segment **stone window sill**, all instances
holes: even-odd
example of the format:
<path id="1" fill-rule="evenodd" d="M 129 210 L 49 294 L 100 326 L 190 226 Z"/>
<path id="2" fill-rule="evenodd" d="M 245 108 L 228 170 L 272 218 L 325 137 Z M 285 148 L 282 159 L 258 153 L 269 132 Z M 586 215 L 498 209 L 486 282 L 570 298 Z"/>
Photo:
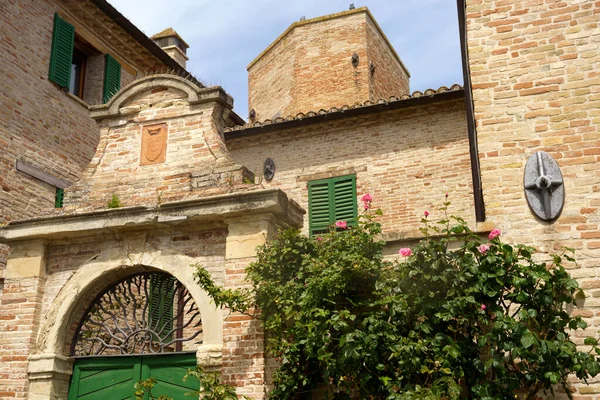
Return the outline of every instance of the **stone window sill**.
<path id="1" fill-rule="evenodd" d="M 86 110 L 89 110 L 90 105 L 86 102 L 80 98 L 68 92 L 65 92 L 66 95 L 70 98 L 78 103 L 82 106 L 85 107 Z"/>

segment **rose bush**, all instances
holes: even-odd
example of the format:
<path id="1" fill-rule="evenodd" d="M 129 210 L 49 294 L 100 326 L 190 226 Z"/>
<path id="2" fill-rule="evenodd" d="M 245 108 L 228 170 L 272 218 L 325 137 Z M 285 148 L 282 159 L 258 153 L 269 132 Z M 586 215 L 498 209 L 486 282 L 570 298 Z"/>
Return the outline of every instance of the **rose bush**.
<path id="1" fill-rule="evenodd" d="M 279 362 L 270 399 L 289 399 L 318 389 L 324 397 L 338 399 L 531 399 L 541 391 L 552 391 L 558 386 L 569 395 L 568 376 L 572 374 L 582 380 L 599 373 L 598 350 L 595 338 L 584 339 L 588 351 L 578 348 L 571 338 L 573 331 L 586 328 L 586 322 L 567 313 L 567 307 L 574 306 L 579 284 L 566 273 L 563 263 L 575 263 L 569 254 L 549 256 L 549 262 L 534 261 L 532 247 L 503 243 L 500 230 L 494 229 L 485 241 L 468 229 L 464 220 L 446 215 L 447 201 L 442 209 L 444 217 L 437 221 L 429 220 L 429 211 L 423 214 L 423 239 L 412 248 L 403 248 L 395 260 L 383 259 L 384 242 L 380 240 L 381 228 L 375 217 L 382 213 L 371 208 L 373 197 L 363 195 L 365 214 L 360 216 L 356 226 L 340 226 L 339 221 L 319 237 L 308 237 L 295 230 L 282 231 L 277 239 L 259 249 L 257 260 L 247 270 L 254 292 L 224 290 L 217 287 L 203 269 L 198 269 L 197 282 L 220 304 L 241 311 L 258 305 L 267 337 L 268 352 Z"/>
<path id="2" fill-rule="evenodd" d="M 291 399 L 296 394 L 320 388 L 331 398 L 382 399 L 436 399 L 483 398 L 487 399 L 532 398 L 541 390 L 552 391 L 558 384 L 566 387 L 569 373 L 583 380 L 599 372 L 597 340 L 588 337 L 589 352 L 578 349 L 571 338 L 572 330 L 586 328 L 582 318 L 570 316 L 566 308 L 574 304 L 579 285 L 566 272 L 563 262 L 575 262 L 568 254 L 551 256 L 551 262 L 536 262 L 532 256 L 534 249 L 526 246 L 502 243 L 500 230 L 494 229 L 485 241 L 470 231 L 462 219 L 446 216 L 447 202 L 442 209 L 445 218 L 434 222 L 428 220 L 429 213 L 424 211 L 424 239 L 411 249 L 404 247 L 396 260 L 386 261 L 383 257 L 384 244 L 380 239 L 381 228 L 374 217 L 381 212 L 371 210 L 372 196 L 363 197 L 365 211 L 356 226 L 331 230 L 317 238 L 304 236 L 294 230 L 283 231 L 278 238 L 260 249 L 257 260 L 248 269 L 268 339 L 268 351 L 279 360 L 271 399 Z"/>

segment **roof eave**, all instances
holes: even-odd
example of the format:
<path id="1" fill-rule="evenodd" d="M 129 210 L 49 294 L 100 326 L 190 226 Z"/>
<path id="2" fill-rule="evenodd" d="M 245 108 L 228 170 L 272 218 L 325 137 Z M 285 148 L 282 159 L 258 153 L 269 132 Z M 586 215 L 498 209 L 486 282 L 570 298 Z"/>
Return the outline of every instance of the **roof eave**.
<path id="1" fill-rule="evenodd" d="M 90 0 L 95 5 L 143 46 L 153 55 L 167 66 L 171 68 L 178 73 L 187 75 L 191 75 L 186 69 L 182 67 L 173 59 L 167 54 L 151 39 L 132 23 L 115 8 L 105 0 Z"/>
<path id="2" fill-rule="evenodd" d="M 362 115 L 418 106 L 445 101 L 463 98 L 465 93 L 463 88 L 436 93 L 431 95 L 423 95 L 395 101 L 384 102 L 366 106 L 326 113 L 320 113 L 313 116 L 309 116 L 302 118 L 296 118 L 280 122 L 271 123 L 257 126 L 251 126 L 244 129 L 227 131 L 225 133 L 225 140 L 229 140 L 237 138 L 255 135 L 275 130 L 289 129 L 294 127 L 303 126 L 335 120 L 354 117 Z"/>

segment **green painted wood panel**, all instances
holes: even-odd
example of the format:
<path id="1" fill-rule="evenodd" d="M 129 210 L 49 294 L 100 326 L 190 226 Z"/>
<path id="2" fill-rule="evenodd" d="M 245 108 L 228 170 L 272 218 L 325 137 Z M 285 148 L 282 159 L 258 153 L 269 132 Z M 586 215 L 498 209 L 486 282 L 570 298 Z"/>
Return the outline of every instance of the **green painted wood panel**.
<path id="1" fill-rule="evenodd" d="M 175 281 L 173 277 L 168 277 L 152 276 L 150 283 L 150 288 L 151 294 L 148 313 L 149 326 L 153 331 L 158 333 L 162 342 L 169 342 L 172 338 L 173 320 L 173 316 Z"/>
<path id="2" fill-rule="evenodd" d="M 191 396 L 184 396 L 188 393 L 199 388 L 199 383 L 195 378 L 190 378 L 185 381 L 183 379 L 189 368 L 194 368 L 196 364 L 196 357 L 195 353 L 186 354 L 146 356 L 131 356 L 99 357 L 75 360 L 68 400 L 96 400 L 115 399 L 119 400 L 134 399 L 134 386 L 137 381 L 153 377 L 158 381 L 152 391 L 154 397 L 165 395 L 177 400 L 188 400 Z"/>
<path id="3" fill-rule="evenodd" d="M 312 234 L 327 230 L 329 226 L 337 221 L 345 221 L 350 225 L 355 225 L 357 220 L 356 178 L 353 174 L 344 176 L 308 182 L 309 196 L 309 229 Z"/>
<path id="4" fill-rule="evenodd" d="M 134 399 L 134 384 L 140 380 L 141 372 L 141 357 L 108 357 L 106 358 L 98 358 L 82 359 L 76 360 L 70 388 L 68 400 L 92 400 L 115 399 Z"/>
<path id="5" fill-rule="evenodd" d="M 49 80 L 57 84 L 63 88 L 68 88 L 70 81 L 72 57 L 74 48 L 75 30 L 73 26 L 61 18 L 55 12 L 54 19 L 54 23 L 50 61 L 49 72 Z"/>
<path id="6" fill-rule="evenodd" d="M 120 88 L 121 72 L 121 65 L 113 57 L 106 53 L 105 58 L 105 72 L 104 76 L 103 97 L 103 102 L 106 103 L 117 93 Z"/>
<path id="7" fill-rule="evenodd" d="M 176 400 L 187 400 L 194 397 L 186 396 L 186 394 L 199 389 L 199 383 L 197 379 L 190 377 L 184 381 L 183 379 L 189 368 L 194 368 L 196 364 L 196 354 L 183 354 L 185 355 L 144 357 L 144 367 L 147 367 L 147 374 L 158 381 L 152 391 L 153 396 L 157 397 L 162 396 L 168 396 Z"/>
<path id="8" fill-rule="evenodd" d="M 55 208 L 62 208 L 64 203 L 64 189 L 60 188 L 56 188 L 55 199 Z"/>

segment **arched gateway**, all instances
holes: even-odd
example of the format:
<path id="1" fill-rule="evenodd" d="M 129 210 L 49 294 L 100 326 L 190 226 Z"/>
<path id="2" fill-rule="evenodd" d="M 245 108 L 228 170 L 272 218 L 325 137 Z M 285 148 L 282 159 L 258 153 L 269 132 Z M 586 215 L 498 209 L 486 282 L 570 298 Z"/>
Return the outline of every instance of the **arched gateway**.
<path id="1" fill-rule="evenodd" d="M 198 388 L 198 382 L 193 379 L 183 380 L 187 370 L 195 365 L 197 346 L 202 343 L 202 321 L 199 309 L 188 290 L 175 277 L 163 272 L 141 272 L 126 278 L 105 290 L 92 302 L 78 326 L 71 348 L 71 354 L 75 360 L 68 400 L 83 399 L 117 399 L 132 398 L 135 382 L 153 377 L 157 382 L 153 390 L 153 396 L 167 395 L 175 399 L 183 399 L 186 393 Z"/>
<path id="2" fill-rule="evenodd" d="M 229 122 L 233 100 L 219 87 L 205 88 L 192 81 L 171 74 L 143 77 L 119 91 L 107 104 L 92 107 L 91 115 L 98 122 L 100 137 L 96 154 L 80 180 L 65 190 L 64 208 L 54 215 L 13 223 L 0 229 L 0 242 L 11 246 L 0 305 L 0 332 L 17 332 L 23 340 L 10 346 L 0 346 L 0 375 L 17 377 L 14 392 L 31 400 L 118 399 L 133 398 L 133 384 L 142 378 L 153 377 L 159 381 L 152 395 L 166 394 L 179 399 L 194 382 L 181 383 L 181 375 L 197 362 L 205 368 L 221 371 L 223 380 L 238 387 L 238 392 L 257 400 L 265 398 L 267 369 L 264 351 L 264 337 L 257 319 L 217 309 L 206 293 L 194 282 L 194 265 L 204 266 L 218 284 L 228 288 L 245 287 L 245 267 L 256 257 L 256 246 L 265 243 L 280 227 L 301 225 L 303 210 L 279 190 L 267 190 L 251 183 L 252 173 L 234 162 L 223 143 L 223 129 Z M 107 209 L 107 202 L 116 197 L 125 207 Z"/>

